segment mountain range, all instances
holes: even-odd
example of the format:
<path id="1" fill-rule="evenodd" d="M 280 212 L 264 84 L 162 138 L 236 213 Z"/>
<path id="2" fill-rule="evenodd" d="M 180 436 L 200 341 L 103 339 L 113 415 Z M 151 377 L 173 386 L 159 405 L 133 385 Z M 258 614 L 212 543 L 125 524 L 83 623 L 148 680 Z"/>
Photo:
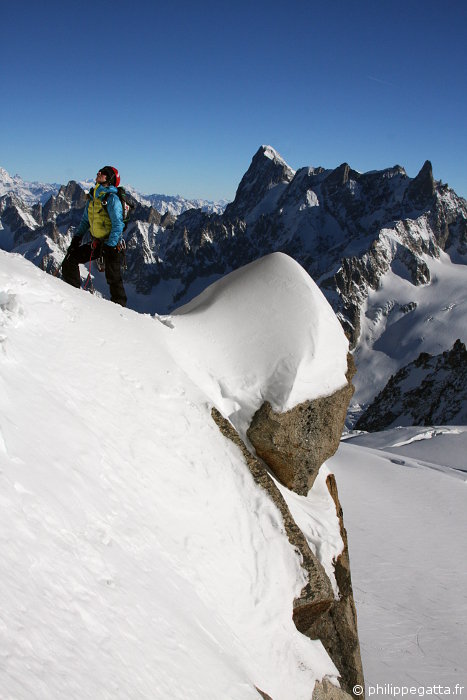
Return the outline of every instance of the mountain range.
<path id="1" fill-rule="evenodd" d="M 188 199 L 179 195 L 149 194 L 143 194 L 129 185 L 127 189 L 134 199 L 147 206 L 154 206 L 162 215 L 168 212 L 176 217 L 188 209 L 198 208 L 204 211 L 221 213 L 227 204 L 227 199 L 216 202 L 202 199 Z M 24 204 L 31 206 L 39 202 L 44 205 L 52 194 L 56 197 L 62 185 L 55 183 L 49 184 L 25 181 L 18 175 L 11 176 L 6 170 L 0 167 L 0 196 L 8 194 L 17 196 Z M 78 183 L 87 192 L 94 184 L 94 180 L 83 180 Z"/>
<path id="2" fill-rule="evenodd" d="M 456 341 L 467 342 L 467 203 L 447 185 L 434 179 L 431 162 L 425 161 L 416 177 L 409 177 L 402 166 L 396 165 L 383 170 L 359 173 L 346 163 L 332 170 L 314 166 L 292 169 L 271 146 L 260 146 L 238 187 L 235 199 L 221 212 L 190 208 L 177 215 L 155 208 L 154 201 L 133 195 L 136 207 L 127 232 L 127 267 L 125 282 L 131 308 L 146 313 L 167 313 L 187 302 L 221 276 L 267 254 L 280 251 L 296 259 L 316 281 L 333 308 L 351 342 L 358 371 L 354 381 L 356 388 L 347 423 L 351 427 L 393 376 L 424 352 L 434 356 L 451 350 Z M 0 247 L 23 255 L 50 272 L 56 272 L 85 205 L 85 191 L 78 183 L 70 182 L 45 202 L 27 203 L 17 195 L 4 194 L 0 199 Z M 94 292 L 106 296 L 106 283 L 95 274 Z"/>

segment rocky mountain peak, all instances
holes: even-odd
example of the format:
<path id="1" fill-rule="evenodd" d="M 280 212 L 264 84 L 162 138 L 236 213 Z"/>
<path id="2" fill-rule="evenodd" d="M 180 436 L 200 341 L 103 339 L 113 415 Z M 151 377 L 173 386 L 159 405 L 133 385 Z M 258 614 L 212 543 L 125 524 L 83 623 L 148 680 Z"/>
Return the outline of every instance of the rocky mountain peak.
<path id="1" fill-rule="evenodd" d="M 48 201 L 43 205 L 43 220 L 46 222 L 56 220 L 57 216 L 70 211 L 70 209 L 83 209 L 85 205 L 87 195 L 78 183 L 72 180 L 66 186 L 61 186 L 57 195 L 52 195 Z"/>
<path id="2" fill-rule="evenodd" d="M 74 202 L 78 201 L 81 202 L 83 201 L 83 197 L 84 191 L 80 185 L 76 181 L 72 180 L 66 185 L 61 187 L 57 196 L 58 197 L 62 196 L 69 201 Z"/>
<path id="3" fill-rule="evenodd" d="M 12 193 L 19 197 L 24 204 L 30 206 L 38 202 L 44 203 L 49 198 L 51 194 L 56 194 L 60 186 L 56 184 L 46 184 L 35 182 L 26 182 L 18 175 L 11 176 L 5 169 L 0 167 L 0 196 L 8 193 Z"/>
<path id="4" fill-rule="evenodd" d="M 418 174 L 410 183 L 407 189 L 406 196 L 409 201 L 421 209 L 428 204 L 433 197 L 435 192 L 435 183 L 433 175 L 432 165 L 430 161 L 426 160 Z"/>
<path id="5" fill-rule="evenodd" d="M 269 190 L 278 185 L 283 184 L 287 185 L 293 180 L 295 172 L 272 147 L 262 145 L 254 156 L 249 168 L 243 177 L 238 187 L 234 201 L 226 207 L 225 213 L 228 218 L 242 218 L 250 211 L 262 200 Z"/>
<path id="6" fill-rule="evenodd" d="M 340 188 L 348 183 L 350 179 L 355 180 L 359 180 L 360 174 L 356 171 L 352 170 L 349 164 L 343 163 L 329 174 L 324 181 L 327 190 L 330 191 Z"/>

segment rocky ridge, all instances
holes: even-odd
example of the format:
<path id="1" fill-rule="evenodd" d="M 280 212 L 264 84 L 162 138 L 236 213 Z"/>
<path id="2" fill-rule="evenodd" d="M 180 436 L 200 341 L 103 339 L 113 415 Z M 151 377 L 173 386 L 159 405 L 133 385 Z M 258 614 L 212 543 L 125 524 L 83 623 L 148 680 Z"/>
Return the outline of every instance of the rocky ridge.
<path id="1" fill-rule="evenodd" d="M 28 206 L 32 206 L 39 202 L 43 204 L 49 199 L 51 195 L 58 192 L 60 185 L 55 183 L 49 184 L 34 182 L 26 182 L 18 175 L 11 176 L 5 169 L 0 167 L 0 197 L 6 194 L 13 194 Z"/>
<path id="2" fill-rule="evenodd" d="M 170 235 L 152 230 L 156 264 L 141 271 L 145 279 L 144 290 L 160 291 L 160 298 L 169 299 L 166 311 L 189 300 L 194 290 L 220 276 L 270 252 L 281 251 L 293 256 L 318 283 L 341 320 L 354 348 L 359 342 L 363 309 L 370 291 L 378 289 L 382 277 L 390 270 L 397 270 L 401 277 L 420 287 L 431 282 L 426 258 L 437 259 L 443 250 L 464 263 L 467 247 L 467 204 L 446 186 L 434 181 L 431 164 L 427 161 L 416 178 L 410 178 L 400 166 L 361 175 L 345 164 L 331 171 L 320 168 L 302 168 L 295 172 L 277 155 L 272 157 L 270 147 L 262 147 L 253 158 L 251 165 L 240 184 L 234 201 L 222 215 L 209 215 L 199 211 L 186 212 L 178 218 Z M 175 290 L 167 290 L 173 279 L 181 280 Z"/>
<path id="3" fill-rule="evenodd" d="M 332 585 L 324 569 L 294 519 L 285 499 L 273 479 L 300 495 L 306 495 L 314 482 L 323 463 L 337 450 L 344 425 L 346 410 L 353 390 L 351 379 L 355 370 L 351 354 L 348 358 L 347 385 L 330 396 L 320 398 L 301 404 L 282 414 L 274 413 L 266 402 L 254 416 L 247 435 L 253 449 L 249 449 L 231 423 L 223 417 L 217 409 L 212 409 L 212 416 L 223 435 L 233 442 L 241 451 L 255 482 L 266 491 L 280 511 L 288 538 L 292 546 L 299 552 L 308 580 L 300 595 L 293 603 L 293 619 L 298 630 L 310 638 L 320 640 L 339 671 L 341 690 L 326 681 L 316 685 L 313 697 L 324 699 L 359 697 L 354 691 L 355 686 L 364 686 L 364 681 L 357 627 L 357 618 L 352 588 L 347 537 L 335 479 L 331 473 L 327 476 L 326 485 L 335 505 L 344 549 L 334 564 L 338 595 L 334 595 Z M 326 430 L 323 441 L 322 430 L 329 420 L 331 414 L 332 428 Z"/>
<path id="4" fill-rule="evenodd" d="M 451 349 L 435 356 L 422 352 L 416 360 L 402 368 L 392 376 L 387 384 L 361 416 L 355 425 L 355 429 L 373 432 L 397 426 L 467 424 L 467 352 L 465 344 L 458 339 Z"/>

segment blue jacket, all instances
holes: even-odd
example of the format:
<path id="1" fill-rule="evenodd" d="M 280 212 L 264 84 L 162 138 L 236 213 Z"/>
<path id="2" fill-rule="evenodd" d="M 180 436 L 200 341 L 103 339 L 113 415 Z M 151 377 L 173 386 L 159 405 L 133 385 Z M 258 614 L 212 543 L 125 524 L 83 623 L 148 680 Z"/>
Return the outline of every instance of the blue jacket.
<path id="1" fill-rule="evenodd" d="M 110 232 L 107 239 L 105 240 L 105 244 L 110 247 L 115 247 L 118 243 L 123 232 L 124 228 L 122 205 L 118 196 L 117 188 L 113 186 L 105 187 L 101 185 L 97 185 L 94 189 L 94 193 L 97 198 L 102 199 L 106 196 L 107 202 L 105 209 L 110 220 L 111 225 Z M 88 211 L 90 202 L 88 200 L 80 224 L 76 232 L 75 236 L 81 236 L 89 230 L 90 226 Z"/>

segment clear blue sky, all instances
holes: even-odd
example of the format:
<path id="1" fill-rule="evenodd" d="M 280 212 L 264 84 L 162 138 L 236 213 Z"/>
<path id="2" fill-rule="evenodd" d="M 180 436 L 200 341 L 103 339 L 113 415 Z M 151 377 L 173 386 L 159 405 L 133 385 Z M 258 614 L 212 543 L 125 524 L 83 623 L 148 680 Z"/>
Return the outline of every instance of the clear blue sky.
<path id="1" fill-rule="evenodd" d="M 123 181 L 147 193 L 180 194 L 187 197 L 233 198 L 238 183 L 260 144 L 273 145 L 293 168 L 309 165 L 335 167 L 345 161 L 360 172 L 400 164 L 414 177 L 426 159 L 432 160 L 435 178 L 448 183 L 460 194 L 467 198 L 467 4 L 462 0 L 303 0 L 240 0 L 152 2 L 110 0 L 70 2 L 28 0 L 1 6 L 0 70 L 2 103 L 0 114 L 0 166 L 29 180 L 57 182 L 93 177 L 98 167 L 110 163 L 119 168 Z"/>

